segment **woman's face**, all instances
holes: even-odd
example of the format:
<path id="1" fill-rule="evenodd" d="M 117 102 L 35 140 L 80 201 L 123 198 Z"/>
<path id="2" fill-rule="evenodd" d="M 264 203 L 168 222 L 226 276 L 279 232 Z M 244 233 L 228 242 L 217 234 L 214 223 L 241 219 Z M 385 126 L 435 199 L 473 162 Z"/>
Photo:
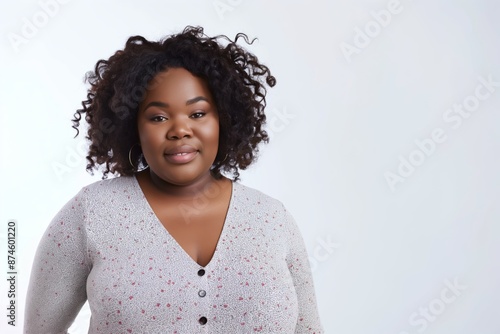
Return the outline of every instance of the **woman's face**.
<path id="1" fill-rule="evenodd" d="M 208 175 L 217 153 L 219 141 L 219 116 L 213 98 L 206 83 L 203 79 L 194 76 L 184 68 L 171 68 L 156 75 L 146 94 L 144 101 L 139 105 L 138 122 L 138 129 L 141 148 L 151 171 L 164 181 L 177 185 L 187 185 L 195 182 Z"/>

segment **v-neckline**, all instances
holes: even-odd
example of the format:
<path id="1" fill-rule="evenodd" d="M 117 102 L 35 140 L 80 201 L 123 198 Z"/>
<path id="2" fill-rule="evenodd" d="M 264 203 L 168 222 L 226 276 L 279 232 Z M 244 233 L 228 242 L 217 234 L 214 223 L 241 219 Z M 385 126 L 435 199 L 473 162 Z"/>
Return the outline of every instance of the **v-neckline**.
<path id="1" fill-rule="evenodd" d="M 227 230 L 228 230 L 228 223 L 231 222 L 231 216 L 234 203 L 235 191 L 235 182 L 231 180 L 231 193 L 228 207 L 225 216 L 221 232 L 217 241 L 215 249 L 208 263 L 204 267 L 200 264 L 193 258 L 186 251 L 170 233 L 167 228 L 163 225 L 161 221 L 154 211 L 140 185 L 136 175 L 132 176 L 134 185 L 144 207 L 151 212 L 156 225 L 162 230 L 173 243 L 184 255 L 188 259 L 190 263 L 194 263 L 198 268 L 205 268 L 209 267 L 214 260 L 217 254 L 220 247 L 221 240 L 223 240 Z"/>

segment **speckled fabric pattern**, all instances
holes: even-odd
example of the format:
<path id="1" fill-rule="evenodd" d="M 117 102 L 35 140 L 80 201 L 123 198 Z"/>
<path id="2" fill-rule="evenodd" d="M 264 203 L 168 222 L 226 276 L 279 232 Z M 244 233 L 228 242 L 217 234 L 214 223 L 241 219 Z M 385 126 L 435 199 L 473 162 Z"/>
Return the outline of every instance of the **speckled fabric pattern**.
<path id="1" fill-rule="evenodd" d="M 201 267 L 180 246 L 162 225 L 151 209 L 135 177 L 120 177 L 94 183 L 84 188 L 62 208 L 50 224 L 42 238 L 35 258 L 28 291 L 24 332 L 31 334 L 49 334 L 66 333 L 87 298 L 92 312 L 89 333 L 175 333 L 184 334 L 207 333 L 225 334 L 244 333 L 322 333 L 308 259 L 302 238 L 295 222 L 282 203 L 254 189 L 234 181 L 230 203 L 223 229 L 213 257 L 208 265 Z"/>

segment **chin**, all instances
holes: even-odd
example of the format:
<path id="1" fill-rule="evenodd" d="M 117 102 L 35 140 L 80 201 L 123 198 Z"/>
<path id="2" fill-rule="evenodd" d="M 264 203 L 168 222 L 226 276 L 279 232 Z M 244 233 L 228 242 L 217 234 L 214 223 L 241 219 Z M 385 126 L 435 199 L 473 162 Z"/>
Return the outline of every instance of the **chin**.
<path id="1" fill-rule="evenodd" d="M 174 185 L 180 186 L 184 186 L 189 185 L 203 178 L 211 175 L 210 171 L 208 170 L 202 173 L 201 172 L 191 171 L 187 169 L 182 170 L 178 170 L 174 172 L 166 173 L 154 173 L 164 181 Z"/>

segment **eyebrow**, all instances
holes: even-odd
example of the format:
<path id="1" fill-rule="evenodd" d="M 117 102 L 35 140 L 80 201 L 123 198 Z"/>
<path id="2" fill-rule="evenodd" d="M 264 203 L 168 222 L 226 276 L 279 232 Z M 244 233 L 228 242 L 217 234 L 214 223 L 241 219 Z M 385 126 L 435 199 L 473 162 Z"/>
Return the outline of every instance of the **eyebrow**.
<path id="1" fill-rule="evenodd" d="M 169 104 L 162 102 L 157 101 L 153 101 L 149 103 L 148 103 L 144 109 L 145 110 L 152 106 L 167 108 L 169 107 Z M 186 106 L 189 105 L 196 103 L 200 101 L 204 101 L 209 102 L 208 99 L 202 96 L 198 96 L 196 97 L 195 97 L 186 101 Z"/>
<path id="2" fill-rule="evenodd" d="M 197 97 L 190 99 L 186 101 L 186 105 L 190 105 L 200 101 L 204 101 L 209 102 L 208 99 L 202 96 L 197 96 Z"/>

